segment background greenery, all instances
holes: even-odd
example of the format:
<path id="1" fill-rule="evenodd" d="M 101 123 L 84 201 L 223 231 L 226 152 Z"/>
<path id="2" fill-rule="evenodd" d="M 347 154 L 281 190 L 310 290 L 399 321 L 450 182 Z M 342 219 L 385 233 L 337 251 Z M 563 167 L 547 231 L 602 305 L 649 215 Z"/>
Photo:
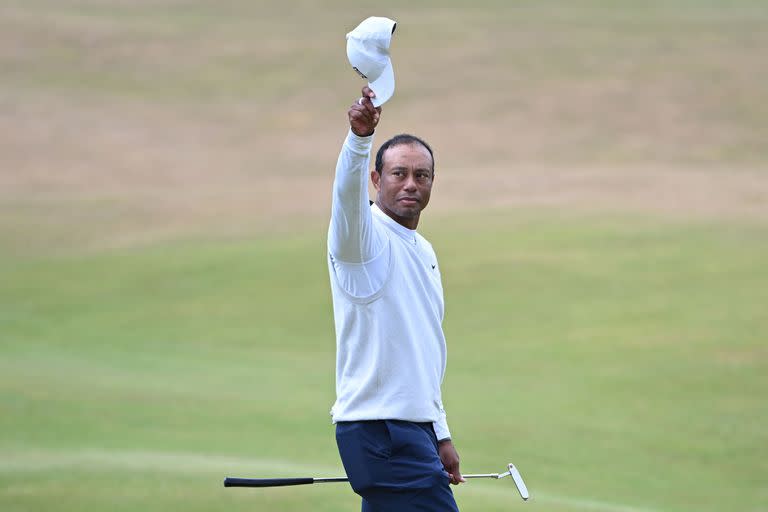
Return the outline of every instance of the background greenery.
<path id="1" fill-rule="evenodd" d="M 768 216 L 766 62 L 768 8 L 761 2 L 452 2 L 366 6 L 346 2 L 34 1 L 0 6 L 0 371 L 0 509 L 5 511 L 70 510 L 358 510 L 358 500 L 346 485 L 251 490 L 222 488 L 223 476 L 330 476 L 342 474 L 328 412 L 334 398 L 334 336 L 324 249 L 332 168 L 345 130 L 344 112 L 360 85 L 345 65 L 342 35 L 368 14 L 389 15 L 400 22 L 394 48 L 398 92 L 386 111 L 379 139 L 407 128 L 425 136 L 436 147 L 439 171 L 434 200 L 421 225 L 440 257 L 446 293 L 449 364 L 443 395 L 465 472 L 496 472 L 513 461 L 522 471 L 534 498 L 523 504 L 509 482 L 472 482 L 454 489 L 462 511 L 524 510 L 630 512 L 767 511 L 768 354 Z"/>

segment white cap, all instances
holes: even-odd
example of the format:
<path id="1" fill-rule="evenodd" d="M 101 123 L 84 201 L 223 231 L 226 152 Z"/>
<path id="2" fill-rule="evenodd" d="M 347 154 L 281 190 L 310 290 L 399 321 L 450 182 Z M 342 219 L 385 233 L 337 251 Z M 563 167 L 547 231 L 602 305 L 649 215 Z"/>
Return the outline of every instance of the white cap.
<path id="1" fill-rule="evenodd" d="M 370 89 L 374 91 L 376 95 L 372 100 L 374 107 L 380 106 L 392 97 L 395 87 L 394 74 L 389 52 L 391 38 L 396 26 L 396 22 L 390 19 L 382 17 L 369 17 L 362 22 L 352 31 L 347 34 L 347 56 L 352 67 L 364 78 L 368 80 Z"/>

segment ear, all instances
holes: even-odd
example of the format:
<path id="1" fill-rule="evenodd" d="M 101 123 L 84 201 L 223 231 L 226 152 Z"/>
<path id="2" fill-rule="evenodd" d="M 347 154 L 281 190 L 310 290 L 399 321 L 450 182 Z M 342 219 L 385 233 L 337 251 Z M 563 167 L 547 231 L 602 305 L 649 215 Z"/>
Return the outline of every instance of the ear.
<path id="1" fill-rule="evenodd" d="M 371 176 L 371 180 L 373 184 L 376 191 L 380 191 L 380 184 L 381 176 L 377 171 L 373 170 L 372 170 L 370 174 Z"/>

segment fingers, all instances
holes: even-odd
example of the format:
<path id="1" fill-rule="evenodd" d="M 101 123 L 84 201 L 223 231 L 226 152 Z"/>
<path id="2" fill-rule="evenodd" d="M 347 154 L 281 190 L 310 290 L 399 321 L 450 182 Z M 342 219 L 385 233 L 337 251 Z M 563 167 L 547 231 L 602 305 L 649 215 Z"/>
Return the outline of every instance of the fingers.
<path id="1" fill-rule="evenodd" d="M 376 94 L 366 85 L 362 90 L 363 96 L 353 104 L 350 107 L 348 114 L 350 125 L 354 133 L 361 136 L 367 136 L 373 133 L 379 121 L 381 109 L 373 106 L 372 99 Z"/>
<path id="2" fill-rule="evenodd" d="M 372 116 L 376 114 L 381 112 L 381 107 L 374 107 L 372 101 L 373 98 L 375 98 L 375 93 L 368 86 L 364 86 L 362 90 L 362 97 L 358 101 L 358 105 L 365 107 Z"/>
<path id="3" fill-rule="evenodd" d="M 443 464 L 445 469 L 448 474 L 450 483 L 456 485 L 459 483 L 456 475 L 459 474 L 457 464 L 453 463 Z"/>
<path id="4" fill-rule="evenodd" d="M 366 85 L 361 90 L 363 98 L 369 98 L 371 99 L 375 97 L 375 94 L 373 90 L 372 90 Z"/>
<path id="5" fill-rule="evenodd" d="M 349 115 L 350 121 L 356 121 L 370 124 L 375 127 L 379 120 L 380 116 L 380 111 L 374 108 L 370 104 L 370 100 L 367 100 L 368 106 L 365 100 L 362 105 L 356 103 L 350 106 Z"/>
<path id="6" fill-rule="evenodd" d="M 361 105 L 370 105 L 370 108 L 381 114 L 381 107 L 374 107 L 372 101 L 376 96 L 375 92 L 368 87 L 369 86 L 364 86 L 362 90 L 362 96 L 359 101 Z"/>
<path id="7" fill-rule="evenodd" d="M 459 467 L 459 456 L 453 444 L 449 439 L 444 441 L 441 441 L 438 447 L 440 459 L 443 464 L 443 466 L 448 474 L 450 483 L 456 485 L 466 481 L 461 474 Z"/>
<path id="8" fill-rule="evenodd" d="M 450 468 L 446 468 L 448 472 L 450 483 L 454 485 L 457 485 L 461 483 L 466 482 L 466 479 L 462 476 L 458 466 L 458 464 L 454 465 L 456 466 Z"/>

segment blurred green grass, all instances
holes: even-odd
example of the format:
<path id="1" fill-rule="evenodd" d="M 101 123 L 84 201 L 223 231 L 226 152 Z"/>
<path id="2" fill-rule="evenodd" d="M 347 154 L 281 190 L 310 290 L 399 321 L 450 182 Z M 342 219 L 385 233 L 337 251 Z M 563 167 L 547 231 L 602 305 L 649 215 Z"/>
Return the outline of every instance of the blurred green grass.
<path id="1" fill-rule="evenodd" d="M 640 510 L 687 511 L 762 510 L 768 501 L 760 476 L 766 474 L 766 347 L 768 288 L 768 238 L 764 227 L 667 223 L 629 217 L 568 219 L 496 212 L 481 227 L 466 219 L 436 218 L 424 225 L 440 256 L 446 290 L 449 367 L 444 389 L 450 423 L 467 472 L 496 471 L 513 460 L 527 478 L 535 500 L 524 507 L 540 510 Z M 340 468 L 327 412 L 333 400 L 334 341 L 322 235 L 315 232 L 237 242 L 186 241 L 130 250 L 2 261 L 0 383 L 0 507 L 4 510 L 213 510 L 357 510 L 357 500 L 345 486 L 266 491 L 222 490 L 219 482 L 224 475 L 337 474 Z M 456 492 L 463 510 L 505 510 L 522 507 L 507 486 L 474 482 Z"/>
<path id="2" fill-rule="evenodd" d="M 343 130 L 343 110 L 359 85 L 343 57 L 343 33 L 369 14 L 391 15 L 401 23 L 393 48 L 399 88 L 377 140 L 404 129 L 425 135 L 438 150 L 442 176 L 474 172 L 479 180 L 513 179 L 528 162 L 567 169 L 600 164 L 627 178 L 603 193 L 631 196 L 638 183 L 630 173 L 681 166 L 691 179 L 670 194 L 692 194 L 694 207 L 709 201 L 696 186 L 698 166 L 756 184 L 754 195 L 726 195 L 733 201 L 760 201 L 766 157 L 767 5 L 760 0 L 573 1 L 390 2 L 379 11 L 343 0 L 314 3 L 183 0 L 33 0 L 0 5 L 0 491 L 0 511 L 77 510 L 359 510 L 357 498 L 344 486 L 249 491 L 222 489 L 222 476 L 332 475 L 341 472 L 327 410 L 333 401 L 334 337 L 324 256 L 326 219 L 312 216 L 321 208 L 268 214 L 268 209 L 217 209 L 239 190 L 253 190 L 253 202 L 284 202 L 306 176 L 328 177 Z M 446 288 L 449 361 L 445 399 L 465 472 L 499 471 L 509 460 L 520 466 L 535 499 L 523 505 L 507 483 L 474 482 L 455 490 L 463 511 L 518 509 L 617 512 L 768 511 L 766 447 L 768 235 L 763 216 L 708 224 L 687 220 L 688 201 L 673 218 L 646 217 L 608 213 L 555 213 L 564 205 L 487 211 L 482 197 L 450 216 L 427 214 L 423 226 L 439 253 Z M 285 176 L 284 187 L 261 188 L 263 177 Z M 319 179 L 313 205 L 329 202 Z"/>

